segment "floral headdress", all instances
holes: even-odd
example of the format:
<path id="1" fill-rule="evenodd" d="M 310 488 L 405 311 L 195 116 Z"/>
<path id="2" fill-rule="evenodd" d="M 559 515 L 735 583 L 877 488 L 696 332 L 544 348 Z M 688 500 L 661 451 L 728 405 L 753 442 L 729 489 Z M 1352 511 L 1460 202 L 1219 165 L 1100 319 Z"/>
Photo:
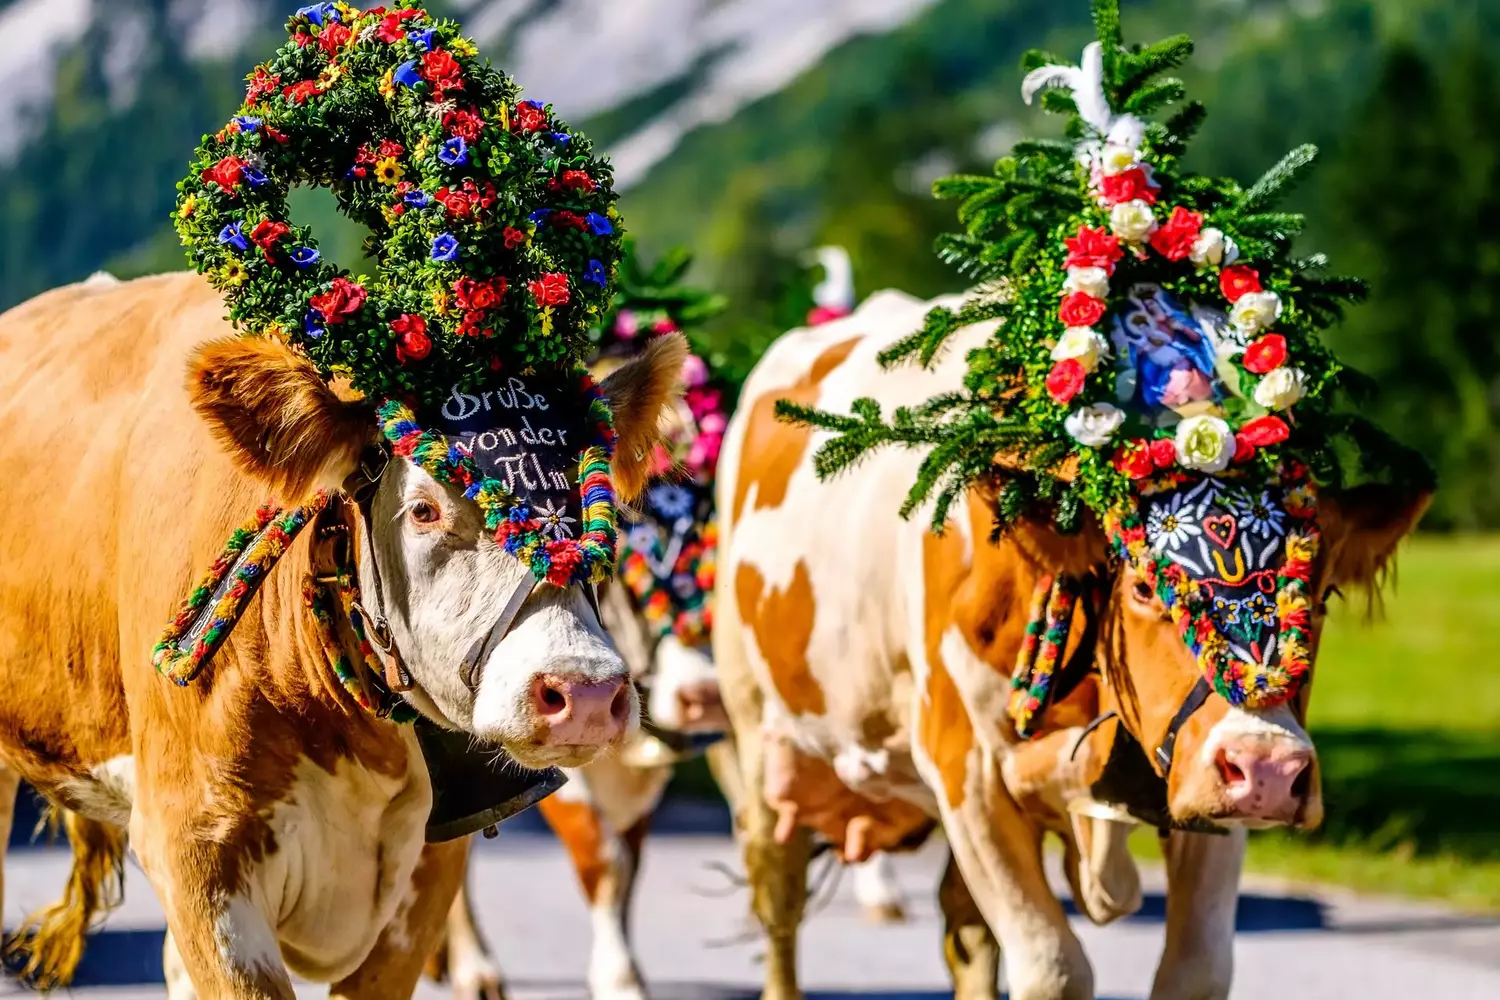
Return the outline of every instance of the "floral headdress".
<path id="1" fill-rule="evenodd" d="M 717 521 L 713 498 L 713 485 L 722 438 L 727 426 L 723 388 L 716 384 L 703 357 L 694 352 L 685 360 L 683 411 L 665 432 L 652 458 L 652 478 L 638 513 L 628 514 L 620 543 L 620 577 L 633 596 L 653 633 L 660 637 L 671 633 L 686 645 L 706 644 L 712 624 L 712 600 L 717 558 Z M 600 357 L 629 357 L 640 351 L 651 337 L 689 330 L 724 310 L 724 297 L 681 283 L 693 261 L 689 251 L 676 247 L 649 267 L 643 266 L 632 243 L 627 242 L 620 283 L 608 316 L 592 334 Z"/>
<path id="2" fill-rule="evenodd" d="M 613 568 L 616 508 L 607 466 L 615 443 L 609 409 L 581 365 L 589 330 L 609 308 L 621 244 L 610 166 L 594 156 L 591 144 L 484 61 L 456 24 L 416 8 L 359 10 L 345 2 L 304 6 L 286 24 L 291 39 L 249 76 L 245 104 L 223 129 L 206 138 L 181 189 L 174 219 L 192 262 L 227 298 L 230 320 L 247 333 L 279 337 L 301 350 L 330 378 L 342 376 L 378 405 L 381 426 L 396 452 L 464 490 L 482 506 L 490 530 L 540 578 L 558 584 L 602 580 Z M 560 483 L 579 517 L 566 516 L 550 499 L 537 509 L 450 426 L 442 432 L 440 416 L 469 415 L 468 401 L 545 399 L 537 385 L 568 399 L 558 410 L 582 414 L 574 484 Z M 287 193 L 298 182 L 333 188 L 343 213 L 370 228 L 366 249 L 378 264 L 375 277 L 356 277 L 323 259 L 307 228 L 288 221 Z M 565 523 L 581 521 L 577 538 Z"/>
<path id="3" fill-rule="evenodd" d="M 1161 123 L 1147 117 L 1183 97 L 1182 82 L 1158 77 L 1191 54 L 1191 40 L 1180 35 L 1143 48 L 1122 45 L 1117 0 L 1094 0 L 1097 35 L 1076 67 L 1046 53 L 1028 53 L 1022 97 L 1069 116 L 1066 141 L 1023 140 L 988 176 L 954 176 L 935 183 L 937 196 L 958 199 L 965 233 L 940 239 L 938 252 L 977 284 L 960 310 L 933 309 L 921 330 L 884 352 L 887 366 L 913 357 L 928 365 L 954 331 L 985 319 L 1002 321 L 988 342 L 970 353 L 962 389 L 884 418 L 875 400 L 859 399 L 848 417 L 781 403 L 781 415 L 836 431 L 816 457 L 819 474 L 831 475 L 886 442 L 932 446 L 901 514 L 936 496 L 933 525 L 940 531 L 953 502 L 972 485 L 996 478 L 996 456 L 1005 456 L 995 509 L 1000 530 L 1024 514 L 1046 511 L 1061 532 L 1077 531 L 1087 510 L 1102 521 L 1115 547 L 1155 588 L 1215 689 L 1234 704 L 1269 706 L 1294 695 L 1307 669 L 1308 580 L 1318 543 L 1315 490 L 1370 473 L 1431 481 L 1426 463 L 1341 404 L 1368 389 L 1366 380 L 1341 366 L 1316 335 L 1340 318 L 1342 305 L 1363 295 L 1362 282 L 1323 274 L 1324 258 L 1291 255 L 1302 216 L 1273 210 L 1274 201 L 1313 163 L 1315 149 L 1299 146 L 1251 186 L 1181 171 L 1180 160 L 1205 111 L 1192 102 Z M 1012 714 L 1034 712 L 1039 695 L 1023 680 Z"/>

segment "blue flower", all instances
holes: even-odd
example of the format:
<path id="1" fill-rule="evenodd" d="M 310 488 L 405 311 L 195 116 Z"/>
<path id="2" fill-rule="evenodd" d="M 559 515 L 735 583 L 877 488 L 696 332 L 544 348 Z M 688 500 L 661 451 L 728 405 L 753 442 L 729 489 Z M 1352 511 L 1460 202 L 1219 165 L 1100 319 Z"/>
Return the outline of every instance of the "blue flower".
<path id="1" fill-rule="evenodd" d="M 435 261 L 450 262 L 458 259 L 460 247 L 457 238 L 449 233 L 442 233 L 433 240 L 431 252 L 431 258 Z"/>
<path id="2" fill-rule="evenodd" d="M 408 87 L 415 87 L 422 83 L 422 79 L 416 68 L 416 60 L 414 59 L 406 62 L 397 67 L 393 74 L 393 81 Z"/>
<path id="3" fill-rule="evenodd" d="M 585 280 L 591 281 L 601 286 L 607 285 L 607 275 L 603 264 L 598 260 L 590 260 L 585 276 Z"/>
<path id="4" fill-rule="evenodd" d="M 253 187 L 259 187 L 267 183 L 267 177 L 264 172 L 255 167 L 248 165 L 242 168 L 242 177 Z"/>
<path id="5" fill-rule="evenodd" d="M 334 22 L 342 21 L 333 3 L 326 2 L 301 8 L 296 11 L 297 16 L 306 16 L 310 22 L 320 26 L 324 24 L 325 18 Z"/>
<path id="6" fill-rule="evenodd" d="M 259 128 L 262 123 L 262 119 L 252 116 L 242 115 L 236 117 L 234 120 L 241 132 L 248 133 L 253 133 Z"/>
<path id="7" fill-rule="evenodd" d="M 611 235 L 614 231 L 613 226 L 606 217 L 597 213 L 591 212 L 586 215 L 586 221 L 594 234 L 600 236 Z"/>
<path id="8" fill-rule="evenodd" d="M 322 337 L 326 331 L 322 315 L 316 310 L 308 310 L 304 316 L 304 331 L 310 338 L 317 339 Z"/>
<path id="9" fill-rule="evenodd" d="M 418 189 L 407 192 L 404 196 L 403 200 L 408 207 L 419 210 L 425 208 L 430 203 L 430 199 L 427 193 L 421 189 Z"/>
<path id="10" fill-rule="evenodd" d="M 648 490 L 648 500 L 662 515 L 673 520 L 686 516 L 692 512 L 693 504 L 693 495 L 688 489 L 674 484 L 660 484 Z"/>
<path id="11" fill-rule="evenodd" d="M 413 30 L 408 32 L 407 38 L 414 43 L 423 46 L 424 49 L 431 50 L 433 37 L 436 29 L 430 28 L 423 30 Z"/>
<path id="12" fill-rule="evenodd" d="M 313 247 L 295 247 L 290 253 L 290 258 L 299 270 L 305 270 L 316 264 L 320 258 L 320 253 Z"/>
<path id="13" fill-rule="evenodd" d="M 555 144 L 566 147 L 572 138 L 569 134 L 561 132 L 553 132 L 552 137 Z"/>
<path id="14" fill-rule="evenodd" d="M 554 211 L 550 208 L 541 208 L 531 212 L 528 218 L 531 222 L 539 225 L 546 220 L 549 215 Z"/>
<path id="15" fill-rule="evenodd" d="M 437 154 L 440 161 L 450 166 L 468 163 L 468 147 L 462 136 L 454 136 L 442 144 Z"/>
<path id="16" fill-rule="evenodd" d="M 217 238 L 221 244 L 232 246 L 242 251 L 249 249 L 249 243 L 242 231 L 242 224 L 237 221 L 224 226 Z"/>

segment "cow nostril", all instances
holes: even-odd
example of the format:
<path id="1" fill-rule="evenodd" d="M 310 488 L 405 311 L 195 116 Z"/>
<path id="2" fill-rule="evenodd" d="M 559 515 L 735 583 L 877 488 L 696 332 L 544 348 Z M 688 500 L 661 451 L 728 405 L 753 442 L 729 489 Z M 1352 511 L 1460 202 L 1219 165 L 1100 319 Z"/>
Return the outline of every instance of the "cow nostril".
<path id="1" fill-rule="evenodd" d="M 564 712 L 568 706 L 568 700 L 566 695 L 551 685 L 543 683 L 541 687 L 540 696 L 538 700 L 542 711 L 546 714 L 558 714 Z"/>
<path id="2" fill-rule="evenodd" d="M 1220 750 L 1217 756 L 1216 762 L 1224 784 L 1231 787 L 1244 784 L 1247 780 L 1247 776 L 1244 770 L 1232 761 L 1224 750 Z"/>
<path id="3" fill-rule="evenodd" d="M 1304 799 L 1310 794 L 1312 769 L 1309 762 L 1296 775 L 1291 786 L 1291 794 L 1298 799 Z"/>
<path id="4" fill-rule="evenodd" d="M 622 684 L 612 700 L 610 707 L 610 714 L 612 719 L 623 724 L 629 713 L 630 685 Z"/>

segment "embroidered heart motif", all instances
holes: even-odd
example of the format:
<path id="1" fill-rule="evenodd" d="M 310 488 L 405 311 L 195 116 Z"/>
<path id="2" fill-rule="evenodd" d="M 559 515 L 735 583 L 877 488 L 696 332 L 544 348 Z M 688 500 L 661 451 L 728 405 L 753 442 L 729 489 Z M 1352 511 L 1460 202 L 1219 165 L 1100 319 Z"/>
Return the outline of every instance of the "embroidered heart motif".
<path id="1" fill-rule="evenodd" d="M 1203 522 L 1205 533 L 1224 549 L 1229 549 L 1236 538 L 1238 529 L 1234 516 L 1227 514 L 1206 517 Z"/>

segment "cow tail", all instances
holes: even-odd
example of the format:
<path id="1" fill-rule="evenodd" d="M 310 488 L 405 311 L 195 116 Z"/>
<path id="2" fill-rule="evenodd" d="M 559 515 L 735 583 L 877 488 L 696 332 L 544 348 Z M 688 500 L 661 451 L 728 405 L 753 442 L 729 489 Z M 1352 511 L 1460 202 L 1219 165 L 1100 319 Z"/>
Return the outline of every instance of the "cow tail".
<path id="1" fill-rule="evenodd" d="M 45 821 L 54 834 L 59 825 L 65 830 L 73 852 L 73 866 L 62 898 L 44 909 L 29 915 L 23 925 L 4 942 L 5 963 L 27 982 L 46 990 L 69 985 L 81 960 L 88 932 L 94 923 L 124 902 L 124 863 L 127 844 L 126 831 L 120 827 L 91 820 L 64 808 L 49 804 Z"/>

